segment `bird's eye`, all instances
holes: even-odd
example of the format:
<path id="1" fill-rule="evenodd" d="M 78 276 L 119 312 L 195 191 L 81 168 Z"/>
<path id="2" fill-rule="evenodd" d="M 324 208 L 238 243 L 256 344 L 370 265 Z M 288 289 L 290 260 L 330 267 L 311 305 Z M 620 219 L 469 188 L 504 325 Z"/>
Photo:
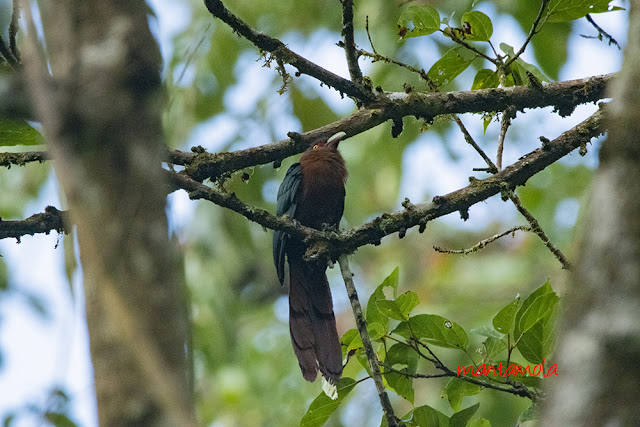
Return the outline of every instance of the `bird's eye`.
<path id="1" fill-rule="evenodd" d="M 313 146 L 313 150 L 316 150 L 320 147 L 318 146 L 320 145 L 316 144 Z"/>

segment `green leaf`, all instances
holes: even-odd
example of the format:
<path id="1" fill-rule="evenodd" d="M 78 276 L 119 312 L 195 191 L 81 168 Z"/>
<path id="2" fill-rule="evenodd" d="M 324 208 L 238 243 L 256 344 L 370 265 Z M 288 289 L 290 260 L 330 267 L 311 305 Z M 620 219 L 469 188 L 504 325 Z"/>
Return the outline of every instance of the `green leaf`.
<path id="1" fill-rule="evenodd" d="M 492 323 L 495 329 L 499 332 L 503 334 L 507 334 L 513 329 L 515 318 L 520 301 L 520 297 L 518 295 L 514 300 L 499 311 L 493 319 Z"/>
<path id="2" fill-rule="evenodd" d="M 550 354 L 555 338 L 558 312 L 557 305 L 559 298 L 552 289 L 548 280 L 547 282 L 528 296 L 524 301 L 516 316 L 514 334 L 516 340 L 522 335 L 518 342 L 517 347 L 524 358 L 531 363 L 539 363 Z"/>
<path id="3" fill-rule="evenodd" d="M 377 300 L 378 309 L 382 313 L 390 318 L 397 320 L 407 320 L 408 316 L 412 309 L 418 305 L 419 299 L 416 293 L 411 291 L 409 291 L 392 300 Z"/>
<path id="4" fill-rule="evenodd" d="M 376 289 L 372 294 L 367 304 L 366 315 L 367 324 L 377 323 L 381 324 L 386 331 L 387 330 L 389 317 L 381 312 L 377 305 L 377 300 L 385 300 L 386 298 L 383 291 L 385 287 L 391 287 L 393 290 L 393 296 L 396 297 L 399 277 L 399 267 L 396 267 L 393 271 Z"/>
<path id="5" fill-rule="evenodd" d="M 457 412 L 461 408 L 463 397 L 470 396 L 478 394 L 482 390 L 481 386 L 467 382 L 457 378 L 451 378 L 443 390 L 442 396 L 447 398 L 452 409 Z"/>
<path id="6" fill-rule="evenodd" d="M 492 361 L 496 359 L 502 352 L 507 350 L 507 346 L 504 341 L 492 337 L 488 337 L 483 343 L 483 348 L 482 346 L 481 353 L 485 361 Z"/>
<path id="7" fill-rule="evenodd" d="M 535 404 L 531 404 L 524 412 L 522 412 L 518 419 L 518 424 L 524 423 L 524 422 L 536 420 L 539 418 L 537 406 Z"/>
<path id="8" fill-rule="evenodd" d="M 581 18 L 590 13 L 599 13 L 609 11 L 609 4 L 611 0 L 551 0 L 547 7 L 547 22 L 565 22 Z"/>
<path id="9" fill-rule="evenodd" d="M 496 88 L 499 86 L 499 77 L 497 72 L 487 69 L 481 69 L 474 78 L 471 90 L 479 89 Z"/>
<path id="10" fill-rule="evenodd" d="M 483 122 L 484 132 L 486 135 L 486 131 L 488 127 L 491 123 L 496 115 L 495 111 L 491 113 L 487 113 L 483 114 Z"/>
<path id="11" fill-rule="evenodd" d="M 469 331 L 477 335 L 488 337 L 492 337 L 497 339 L 501 339 L 505 337 L 505 336 L 506 335 L 496 331 L 492 326 L 485 325 L 477 328 L 473 328 Z"/>
<path id="12" fill-rule="evenodd" d="M 380 324 L 376 322 L 367 325 L 367 330 L 370 340 L 372 343 L 378 340 L 386 334 L 386 328 Z M 351 340 L 347 347 L 347 351 L 358 349 L 363 347 L 362 339 L 358 331 L 354 329 L 357 335 Z"/>
<path id="13" fill-rule="evenodd" d="M 408 316 L 414 308 L 420 303 L 418 295 L 412 291 L 408 291 L 403 294 L 397 297 L 395 301 L 401 312 L 406 316 Z"/>
<path id="14" fill-rule="evenodd" d="M 515 335 L 516 337 L 530 329 L 533 325 L 539 321 L 549 317 L 553 309 L 559 300 L 548 281 L 530 294 L 523 302 L 515 317 Z"/>
<path id="15" fill-rule="evenodd" d="M 541 320 L 525 333 L 519 341 L 517 347 L 524 358 L 531 363 L 542 363 L 543 359 L 549 356 L 553 347 L 555 340 L 558 311 L 556 306 L 547 321 Z"/>
<path id="16" fill-rule="evenodd" d="M 0 146 L 8 146 L 25 145 L 27 146 L 44 144 L 44 140 L 41 134 L 35 129 L 25 120 L 20 120 L 0 119 Z"/>
<path id="17" fill-rule="evenodd" d="M 77 424 L 69 418 L 66 414 L 54 412 L 46 412 L 45 417 L 50 423 L 56 427 L 77 427 Z"/>
<path id="18" fill-rule="evenodd" d="M 487 419 L 483 418 L 477 418 L 473 420 L 472 420 L 468 423 L 467 427 L 491 427 L 491 423 Z"/>
<path id="19" fill-rule="evenodd" d="M 465 427 L 471 418 L 479 408 L 479 403 L 471 406 L 461 411 L 457 412 L 451 416 L 450 421 L 450 427 Z"/>
<path id="20" fill-rule="evenodd" d="M 465 25 L 463 26 L 470 31 L 466 35 L 466 39 L 477 41 L 489 41 L 493 32 L 493 28 L 491 20 L 487 15 L 479 11 L 470 11 L 463 14 L 461 20 Z"/>
<path id="21" fill-rule="evenodd" d="M 340 340 L 342 346 L 344 346 L 349 347 L 355 338 L 359 336 L 359 333 L 357 329 L 353 328 L 345 332 Z"/>
<path id="22" fill-rule="evenodd" d="M 530 80 L 525 72 L 528 71 L 534 75 L 540 82 L 549 82 L 550 80 L 537 66 L 527 63 L 519 57 L 510 65 L 510 71 L 507 77 L 507 82 L 506 86 L 523 85 Z M 515 51 L 513 47 L 505 43 L 501 43 L 500 46 L 501 50 L 506 54 L 509 59 L 515 57 Z"/>
<path id="23" fill-rule="evenodd" d="M 377 303 L 379 311 L 384 314 L 390 318 L 397 320 L 407 320 L 406 316 L 402 312 L 394 300 L 378 300 Z"/>
<path id="24" fill-rule="evenodd" d="M 456 323 L 437 315 L 427 314 L 422 314 L 411 317 L 408 322 L 401 322 L 393 332 L 408 339 L 411 335 L 410 331 L 413 331 L 417 339 L 422 339 L 437 346 L 448 348 L 466 349 L 468 345 L 468 337 L 464 329 Z"/>
<path id="25" fill-rule="evenodd" d="M 438 12 L 434 7 L 427 5 L 412 5 L 404 9 L 397 22 L 399 34 L 402 39 L 432 34 L 440 28 L 440 17 Z M 413 29 L 410 28 L 410 23 L 413 23 Z"/>
<path id="26" fill-rule="evenodd" d="M 4 415 L 3 422 L 3 427 L 10 427 L 13 425 L 16 418 L 16 414 L 12 412 Z"/>
<path id="27" fill-rule="evenodd" d="M 527 309 L 521 313 L 517 328 L 520 333 L 525 333 L 540 321 L 548 318 L 559 300 L 559 297 L 554 293 L 538 296 Z"/>
<path id="28" fill-rule="evenodd" d="M 523 72 L 528 71 L 532 74 L 541 82 L 550 82 L 551 80 L 536 66 L 532 64 L 526 62 L 519 57 L 513 62 L 516 63 L 525 71 L 521 71 L 526 77 L 526 73 Z M 530 78 L 527 76 L 527 81 Z"/>
<path id="29" fill-rule="evenodd" d="M 410 347 L 401 343 L 397 343 L 388 349 L 384 364 L 408 374 L 415 374 L 418 362 L 418 353 Z M 412 404 L 414 403 L 414 399 L 413 378 L 396 372 L 386 372 L 384 378 L 389 387 Z"/>
<path id="30" fill-rule="evenodd" d="M 443 57 L 438 60 L 430 69 L 427 74 L 436 85 L 440 87 L 444 86 L 452 81 L 470 65 L 476 57 L 475 53 L 463 47 L 459 46 L 451 49 L 446 52 Z"/>
<path id="31" fill-rule="evenodd" d="M 422 427 L 449 427 L 449 418 L 441 412 L 427 405 L 423 405 L 414 409 L 405 415 L 402 420 L 406 420 L 404 425 Z"/>
<path id="32" fill-rule="evenodd" d="M 349 378 L 342 378 L 340 382 L 337 384 L 338 396 L 337 400 L 332 400 L 323 392 L 312 402 L 307 411 L 300 421 L 300 427 L 309 427 L 322 426 L 354 387 L 356 384 L 356 380 Z"/>
<path id="33" fill-rule="evenodd" d="M 360 349 L 356 351 L 355 355 L 356 359 L 360 365 L 361 366 L 365 369 L 368 375 L 370 376 L 372 375 L 370 366 L 369 361 L 364 350 L 365 349 Z"/>

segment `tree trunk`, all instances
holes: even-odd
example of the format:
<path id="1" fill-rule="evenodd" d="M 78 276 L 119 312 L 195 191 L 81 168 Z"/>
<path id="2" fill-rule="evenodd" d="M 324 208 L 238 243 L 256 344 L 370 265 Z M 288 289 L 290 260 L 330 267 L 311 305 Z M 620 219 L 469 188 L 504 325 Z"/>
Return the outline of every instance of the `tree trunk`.
<path id="1" fill-rule="evenodd" d="M 581 253 L 574 277 L 572 294 L 565 298 L 568 305 L 557 358 L 559 376 L 548 392 L 542 425 L 636 425 L 640 420 L 640 406 L 637 401 L 640 388 L 640 83 L 640 2 L 636 0 L 630 3 L 629 34 L 623 67 L 611 91 L 613 100 L 608 108 L 610 134 L 600 150 L 600 164 L 593 183 L 590 206 L 581 243 Z"/>
<path id="2" fill-rule="evenodd" d="M 161 165 L 165 147 L 161 129 L 162 94 L 159 70 L 161 61 L 157 45 L 148 28 L 147 6 L 144 1 L 59 0 L 55 2 L 40 2 L 51 74 L 47 70 L 36 47 L 33 26 L 29 34 L 30 42 L 24 53 L 25 71 L 44 131 L 78 236 L 86 291 L 87 316 L 100 424 L 106 426 L 149 425 L 193 425 L 193 406 L 188 381 L 185 346 L 189 325 L 185 314 L 183 274 L 180 270 L 176 248 L 169 239 L 165 209 L 166 195 Z"/>

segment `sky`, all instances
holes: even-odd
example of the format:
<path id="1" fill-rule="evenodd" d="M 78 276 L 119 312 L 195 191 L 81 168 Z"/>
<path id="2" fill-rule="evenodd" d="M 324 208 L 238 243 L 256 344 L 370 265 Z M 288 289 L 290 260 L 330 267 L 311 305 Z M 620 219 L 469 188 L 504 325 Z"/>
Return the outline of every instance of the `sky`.
<path id="1" fill-rule="evenodd" d="M 96 407 L 88 348 L 88 337 L 84 317 L 81 271 L 76 271 L 72 278 L 72 293 L 69 288 L 64 267 L 64 251 L 56 248 L 60 237 L 53 233 L 48 235 L 22 237 L 20 244 L 8 239 L 0 240 L 0 252 L 9 268 L 9 280 L 15 292 L 0 301 L 0 348 L 3 352 L 4 362 L 0 371 L 0 419 L 11 411 L 19 410 L 21 415 L 16 426 L 30 426 L 42 423 L 25 404 L 34 405 L 39 411 L 56 403 L 47 400 L 53 387 L 62 387 L 71 396 L 72 414 L 81 426 L 97 426 Z M 442 144 L 417 144 L 408 149 L 403 165 L 409 174 L 401 186 L 401 198 L 421 199 L 426 193 L 445 188 L 455 189 L 466 185 L 467 174 L 459 176 L 444 162 L 430 162 L 435 167 L 428 171 L 422 166 L 424 158 L 446 158 Z M 612 47 L 576 36 L 572 41 L 568 65 L 562 70 L 560 79 L 564 80 L 612 72 L 620 69 L 621 54 Z M 156 11 L 157 21 L 151 23 L 165 58 L 171 56 L 171 38 L 190 23 L 190 10 L 178 2 L 166 0 L 148 1 Z M 291 48 L 344 76 L 349 75 L 340 55 L 337 62 L 333 42 L 327 32 L 320 32 L 306 43 L 293 37 L 287 42 Z M 594 109 L 590 107 L 580 107 L 568 121 L 551 120 L 547 110 L 537 110 L 528 113 L 526 127 L 536 122 L 544 126 L 545 135 L 552 138 L 568 127 L 566 123 L 579 123 Z M 170 195 L 168 212 L 171 228 L 175 230 L 187 225 L 194 206 L 183 191 Z M 26 207 L 24 217 L 40 212 L 49 204 L 60 208 L 59 191 L 53 172 L 38 198 Z M 234 125 L 230 119 L 219 116 L 193 130 L 190 141 L 200 140 L 203 135 L 211 135 L 210 129 L 215 127 L 218 140 L 210 142 L 213 147 L 224 142 L 225 128 Z M 626 28 L 625 13 L 618 12 L 595 16 L 596 21 L 611 32 L 621 42 L 625 40 Z M 503 18 L 499 25 L 494 25 L 494 39 L 512 40 L 511 45 L 521 44 L 524 36 L 511 18 Z M 243 95 L 231 99 L 247 100 L 249 93 L 257 94 L 261 88 L 251 85 L 253 67 L 247 67 L 247 74 L 240 78 Z M 343 101 L 335 91 L 325 89 L 319 93 L 339 111 L 347 115 L 351 108 L 345 109 Z M 31 295 L 39 298 L 46 309 L 44 316 L 37 314 L 28 302 Z M 475 217 L 489 214 L 493 209 L 487 204 L 478 207 Z M 482 130 L 472 120 L 466 120 L 471 132 L 481 136 Z M 592 28 L 583 19 L 579 24 L 582 33 L 593 34 Z M 296 127 L 295 121 L 283 123 L 283 133 Z M 453 147 L 456 151 L 461 138 L 452 135 Z M 430 183 L 426 186 L 409 185 L 408 181 Z M 560 219 L 570 225 L 576 220 L 569 217 Z M 243 105 L 230 105 L 232 110 L 242 111 Z M 260 67 L 252 56 L 248 59 L 256 67 Z M 6 2 L 0 0 L 0 16 Z M 459 217 L 450 219 L 459 225 Z M 493 16 L 490 8 L 485 13 Z M 469 153 L 461 148 L 460 153 Z"/>

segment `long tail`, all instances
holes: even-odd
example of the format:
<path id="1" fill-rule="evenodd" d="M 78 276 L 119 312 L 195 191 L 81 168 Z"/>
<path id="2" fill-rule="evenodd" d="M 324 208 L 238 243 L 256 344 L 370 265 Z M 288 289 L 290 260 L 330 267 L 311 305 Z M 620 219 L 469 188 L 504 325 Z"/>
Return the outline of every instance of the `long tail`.
<path id="1" fill-rule="evenodd" d="M 312 268 L 309 264 L 293 262 L 290 266 L 290 289 L 289 294 L 290 314 L 289 318 L 291 339 L 304 378 L 312 383 L 316 378 L 318 369 L 326 380 L 332 384 L 336 384 L 340 379 L 343 370 L 341 347 L 337 331 L 329 285 L 324 269 Z"/>

